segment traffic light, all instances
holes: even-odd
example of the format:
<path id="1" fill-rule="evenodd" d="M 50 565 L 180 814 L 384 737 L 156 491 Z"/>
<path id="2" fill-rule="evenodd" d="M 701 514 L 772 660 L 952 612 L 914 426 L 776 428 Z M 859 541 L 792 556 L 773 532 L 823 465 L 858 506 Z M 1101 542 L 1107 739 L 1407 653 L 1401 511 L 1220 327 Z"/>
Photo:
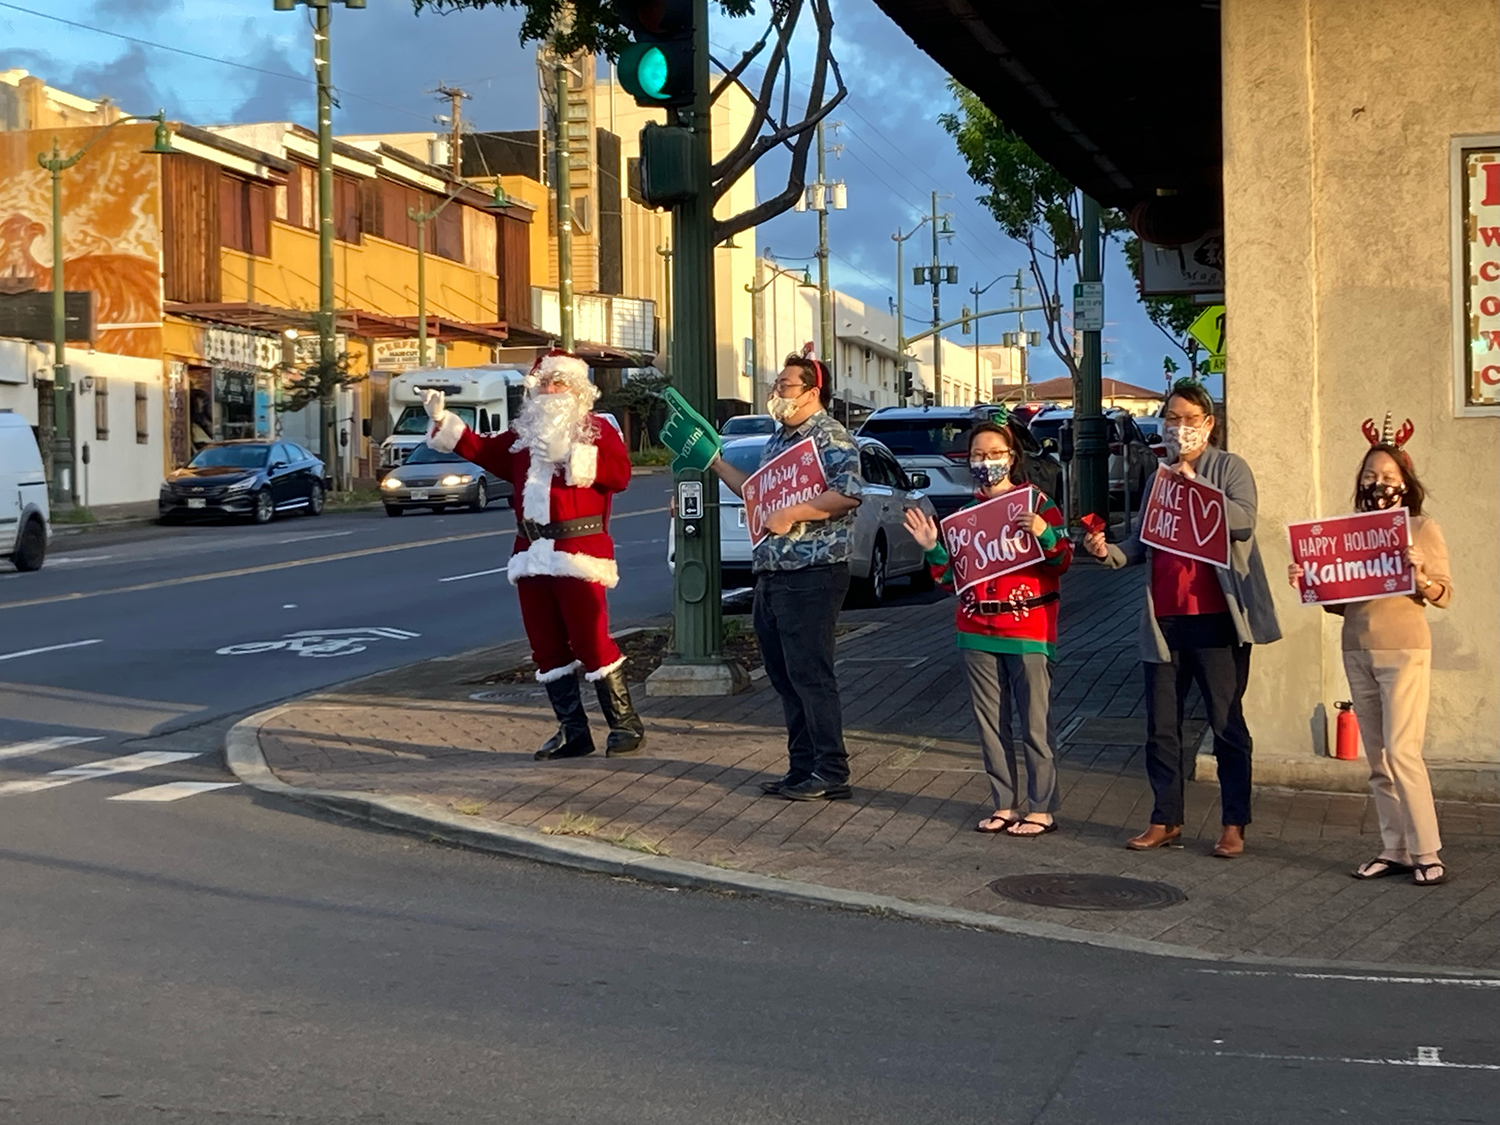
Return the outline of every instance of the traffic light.
<path id="1" fill-rule="evenodd" d="M 622 26 L 632 34 L 634 40 L 621 53 L 617 63 L 617 71 L 622 88 L 642 107 L 688 107 L 694 101 L 693 0 L 613 0 L 613 7 Z"/>
<path id="2" fill-rule="evenodd" d="M 971 313 L 971 309 L 967 305 L 963 306 L 961 315 L 963 319 L 961 330 L 962 334 L 966 335 L 971 334 L 972 328 Z"/>
<path id="3" fill-rule="evenodd" d="M 913 393 L 913 373 L 908 367 L 901 372 L 901 396 L 903 400 L 909 401 Z"/>

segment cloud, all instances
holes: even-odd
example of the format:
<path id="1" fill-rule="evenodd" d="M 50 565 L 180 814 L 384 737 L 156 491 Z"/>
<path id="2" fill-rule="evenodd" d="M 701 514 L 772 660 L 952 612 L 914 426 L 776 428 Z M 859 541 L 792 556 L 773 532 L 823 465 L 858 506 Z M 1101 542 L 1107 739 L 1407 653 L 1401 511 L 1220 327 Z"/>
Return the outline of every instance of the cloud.
<path id="1" fill-rule="evenodd" d="M 299 64 L 285 48 L 266 38 L 260 38 L 256 52 L 242 57 L 241 61 L 265 71 L 286 74 L 308 71 L 308 82 L 298 83 L 269 74 L 245 74 L 251 80 L 248 88 L 229 118 L 233 122 L 312 119 L 316 112 L 316 93 L 313 85 L 310 65 Z M 247 41 L 255 40 L 255 25 L 247 19 L 244 34 Z"/>
<path id="2" fill-rule="evenodd" d="M 66 78 L 54 73 L 46 76 L 49 83 L 85 97 L 96 99 L 107 98 L 128 113 L 147 113 L 167 100 L 156 83 L 151 60 L 143 47 L 132 44 L 121 54 L 109 61 L 98 64 L 77 64 Z"/>

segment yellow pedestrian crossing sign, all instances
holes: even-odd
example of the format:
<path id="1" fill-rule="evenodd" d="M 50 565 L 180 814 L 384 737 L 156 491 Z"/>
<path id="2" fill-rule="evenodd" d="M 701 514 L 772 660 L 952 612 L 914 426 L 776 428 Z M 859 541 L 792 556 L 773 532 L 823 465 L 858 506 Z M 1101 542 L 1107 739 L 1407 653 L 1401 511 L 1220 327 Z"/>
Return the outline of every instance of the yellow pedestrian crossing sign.
<path id="1" fill-rule="evenodd" d="M 1195 339 L 1213 356 L 1222 356 L 1225 351 L 1225 305 L 1213 305 L 1207 307 L 1189 327 L 1187 331 Z"/>

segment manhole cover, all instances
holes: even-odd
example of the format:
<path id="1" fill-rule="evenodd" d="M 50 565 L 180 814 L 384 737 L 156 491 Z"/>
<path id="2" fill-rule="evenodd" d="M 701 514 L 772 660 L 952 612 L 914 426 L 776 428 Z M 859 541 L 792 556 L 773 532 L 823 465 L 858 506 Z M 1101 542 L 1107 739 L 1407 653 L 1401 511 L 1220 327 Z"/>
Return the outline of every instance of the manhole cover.
<path id="1" fill-rule="evenodd" d="M 1107 875 L 1054 873 L 1007 876 L 995 880 L 989 885 L 997 894 L 1025 904 L 1080 910 L 1139 910 L 1163 908 L 1185 902 L 1187 897 L 1179 889 L 1166 884 Z"/>

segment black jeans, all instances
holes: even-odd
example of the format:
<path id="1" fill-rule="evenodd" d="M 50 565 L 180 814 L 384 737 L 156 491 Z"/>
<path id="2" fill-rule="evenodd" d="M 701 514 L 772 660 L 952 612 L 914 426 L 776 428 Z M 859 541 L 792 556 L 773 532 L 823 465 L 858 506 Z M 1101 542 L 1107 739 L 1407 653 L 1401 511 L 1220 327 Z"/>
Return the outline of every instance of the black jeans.
<path id="1" fill-rule="evenodd" d="M 1183 745 L 1182 724 L 1185 701 L 1191 684 L 1196 681 L 1203 697 L 1214 736 L 1214 748 L 1221 793 L 1223 825 L 1250 824 L 1252 742 L 1241 708 L 1248 679 L 1251 645 L 1239 643 L 1229 614 L 1158 618 L 1171 656 L 1170 662 L 1144 664 L 1147 717 L 1146 767 L 1155 800 L 1151 823 L 1173 826 L 1184 824 L 1184 783 L 1190 769 L 1186 756 L 1196 750 Z"/>
<path id="2" fill-rule="evenodd" d="M 753 622 L 769 681 L 781 699 L 788 733 L 789 775 L 797 782 L 815 773 L 830 784 L 847 784 L 849 776 L 847 754 L 843 740 L 841 706 L 834 666 L 835 625 L 851 580 L 847 563 L 760 574 L 755 587 Z"/>

